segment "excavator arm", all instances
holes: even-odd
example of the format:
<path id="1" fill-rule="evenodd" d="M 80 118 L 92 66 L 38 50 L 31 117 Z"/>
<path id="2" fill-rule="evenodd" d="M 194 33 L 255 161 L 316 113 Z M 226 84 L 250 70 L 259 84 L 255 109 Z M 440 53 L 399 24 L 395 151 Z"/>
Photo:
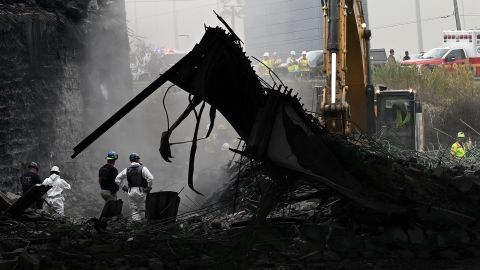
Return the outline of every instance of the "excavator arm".
<path id="1" fill-rule="evenodd" d="M 367 133 L 373 132 L 375 127 L 374 120 L 374 89 L 370 82 L 369 67 L 369 41 L 371 34 L 367 27 L 360 0 L 328 0 L 323 2 L 324 28 L 324 66 L 323 71 L 327 79 L 320 106 L 320 121 L 329 129 L 336 132 L 347 134 L 351 133 L 355 128 Z"/>

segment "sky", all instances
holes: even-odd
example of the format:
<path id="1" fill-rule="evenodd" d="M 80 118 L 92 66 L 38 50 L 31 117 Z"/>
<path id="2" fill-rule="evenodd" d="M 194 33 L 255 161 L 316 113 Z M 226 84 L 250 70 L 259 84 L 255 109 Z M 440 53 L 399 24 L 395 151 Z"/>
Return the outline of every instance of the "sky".
<path id="1" fill-rule="evenodd" d="M 415 0 L 368 0 L 369 21 L 372 32 L 371 48 L 386 48 L 387 52 L 391 47 L 395 50 L 397 58 L 407 50 L 411 53 L 419 52 L 416 18 Z M 432 48 L 442 45 L 443 41 L 442 31 L 447 30 L 456 30 L 455 18 L 453 14 L 454 7 L 453 0 L 419 0 L 420 4 L 423 38 L 423 50 L 427 51 Z M 480 5 L 479 0 L 458 0 L 460 19 L 462 29 L 480 29 Z"/>
<path id="2" fill-rule="evenodd" d="M 221 10 L 220 0 L 167 0 L 126 0 L 128 26 L 134 36 L 138 36 L 157 47 L 175 48 L 174 19 L 172 10 L 177 9 L 177 35 L 178 49 L 189 50 L 203 36 L 203 25 L 218 25 L 218 21 L 211 10 Z M 391 47 L 396 50 L 397 59 L 406 50 L 415 53 L 419 51 L 417 34 L 415 0 L 367 0 L 370 24 L 372 31 L 372 48 L 384 48 L 388 51 Z M 442 45 L 442 30 L 455 30 L 455 19 L 453 15 L 453 0 L 419 0 L 421 13 L 423 36 L 423 51 Z M 479 0 L 458 0 L 460 19 L 464 29 L 480 28 L 480 7 Z M 237 17 L 235 31 L 243 39 L 243 21 Z M 226 21 L 230 22 L 230 18 L 226 17 Z"/>
<path id="3" fill-rule="evenodd" d="M 204 33 L 204 25 L 211 26 L 220 25 L 213 11 L 214 10 L 219 13 L 221 9 L 220 0 L 179 0 L 175 1 L 171 0 L 125 0 L 127 13 L 127 26 L 134 35 L 144 39 L 149 43 L 157 47 L 162 47 L 175 48 L 178 41 L 178 49 L 183 50 L 189 50 L 200 40 Z M 239 20 L 236 24 L 235 30 L 239 36 L 243 36 L 243 21 Z M 175 32 L 173 10 L 177 11 L 176 22 L 177 20 L 177 42 L 175 39 Z M 231 20 L 227 18 L 228 22 Z"/>

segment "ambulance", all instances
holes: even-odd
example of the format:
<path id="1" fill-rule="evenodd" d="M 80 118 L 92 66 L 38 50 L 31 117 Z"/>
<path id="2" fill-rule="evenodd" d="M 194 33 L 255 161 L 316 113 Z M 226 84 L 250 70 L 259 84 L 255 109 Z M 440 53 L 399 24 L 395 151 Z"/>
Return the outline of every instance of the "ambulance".
<path id="1" fill-rule="evenodd" d="M 443 31 L 443 44 L 440 48 L 435 48 L 427 52 L 417 59 L 408 60 L 400 62 L 403 65 L 414 65 L 424 67 L 433 67 L 441 65 L 466 64 L 472 65 L 475 77 L 480 78 L 480 30 L 461 30 L 459 31 Z"/>

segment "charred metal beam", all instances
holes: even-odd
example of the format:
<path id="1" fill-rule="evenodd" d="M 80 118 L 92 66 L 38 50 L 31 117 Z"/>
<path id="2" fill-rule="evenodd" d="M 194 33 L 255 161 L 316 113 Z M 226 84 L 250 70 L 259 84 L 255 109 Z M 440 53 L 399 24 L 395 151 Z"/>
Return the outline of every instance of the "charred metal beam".
<path id="1" fill-rule="evenodd" d="M 120 120 L 144 100 L 165 83 L 167 82 L 170 75 L 175 69 L 169 69 L 166 73 L 162 74 L 159 78 L 154 81 L 141 92 L 131 100 L 88 136 L 77 145 L 73 148 L 74 152 L 71 156 L 72 160 L 74 158 L 83 151 L 90 145 Z"/>

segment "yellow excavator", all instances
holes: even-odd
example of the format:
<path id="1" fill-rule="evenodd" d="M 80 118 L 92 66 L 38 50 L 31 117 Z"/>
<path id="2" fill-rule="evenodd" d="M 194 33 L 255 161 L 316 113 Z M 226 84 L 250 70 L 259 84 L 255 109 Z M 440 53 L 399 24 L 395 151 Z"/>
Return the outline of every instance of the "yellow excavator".
<path id="1" fill-rule="evenodd" d="M 348 134 L 359 132 L 380 136 L 410 149 L 419 150 L 423 148 L 421 129 L 417 127 L 421 121 L 421 107 L 412 90 L 388 90 L 382 87 L 375 91 L 370 75 L 369 50 L 369 42 L 371 34 L 364 17 L 361 0 L 328 0 L 322 1 L 324 21 L 324 62 L 323 71 L 326 81 L 319 104 L 320 122 L 333 132 Z"/>

